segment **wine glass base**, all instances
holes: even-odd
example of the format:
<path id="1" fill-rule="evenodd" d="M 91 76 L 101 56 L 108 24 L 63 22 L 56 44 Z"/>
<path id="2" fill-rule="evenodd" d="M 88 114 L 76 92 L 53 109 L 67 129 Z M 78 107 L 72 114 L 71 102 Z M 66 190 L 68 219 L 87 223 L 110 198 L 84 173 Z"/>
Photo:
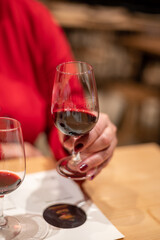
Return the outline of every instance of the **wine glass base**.
<path id="1" fill-rule="evenodd" d="M 49 232 L 49 226 L 41 215 L 33 214 L 21 214 L 23 215 L 18 215 L 17 217 L 20 222 L 22 226 L 22 227 L 21 231 L 16 239 L 29 240 L 40 240 L 45 239 Z"/>
<path id="2" fill-rule="evenodd" d="M 57 171 L 61 176 L 75 180 L 84 180 L 90 177 L 89 175 L 88 177 L 86 173 L 82 173 L 76 170 L 76 165 L 70 163 L 72 159 L 72 156 L 70 156 L 65 158 L 64 158 L 59 161 L 58 162 L 56 167 Z"/>
<path id="3" fill-rule="evenodd" d="M 86 214 L 82 209 L 74 205 L 66 204 L 56 204 L 48 207 L 44 210 L 43 215 L 44 219 L 51 225 L 60 228 L 74 228 L 80 226 L 85 223 L 86 219 L 87 219 Z"/>
<path id="4" fill-rule="evenodd" d="M 5 221 L 7 221 L 5 225 L 1 226 L 0 227 L 0 239 L 4 240 L 8 239 L 12 239 L 16 237 L 20 232 L 21 231 L 21 227 L 20 222 L 14 217 L 8 216 L 4 218 L 7 220 Z"/>

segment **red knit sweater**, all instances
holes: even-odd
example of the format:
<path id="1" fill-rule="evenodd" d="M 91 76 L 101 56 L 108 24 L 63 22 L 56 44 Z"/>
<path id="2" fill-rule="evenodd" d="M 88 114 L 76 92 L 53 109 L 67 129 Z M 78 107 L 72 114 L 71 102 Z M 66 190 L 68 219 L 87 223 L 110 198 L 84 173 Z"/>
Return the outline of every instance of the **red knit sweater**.
<path id="1" fill-rule="evenodd" d="M 33 0 L 1 0 L 0 3 L 0 116 L 6 116 L 14 118 L 21 122 L 24 140 L 33 143 L 41 132 L 46 132 L 48 137 L 49 143 L 53 151 L 56 158 L 58 159 L 64 156 L 65 152 L 58 139 L 58 134 L 57 130 L 54 126 L 51 116 L 51 98 L 55 69 L 58 64 L 72 59 L 72 55 L 64 34 L 62 30 L 53 19 L 46 8 L 41 4 Z"/>

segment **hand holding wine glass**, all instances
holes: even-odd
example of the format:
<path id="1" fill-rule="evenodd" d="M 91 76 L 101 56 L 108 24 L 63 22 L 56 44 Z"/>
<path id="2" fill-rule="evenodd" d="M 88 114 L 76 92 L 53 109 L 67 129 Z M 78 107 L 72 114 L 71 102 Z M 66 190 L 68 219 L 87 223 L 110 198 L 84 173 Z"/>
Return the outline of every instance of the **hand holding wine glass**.
<path id="1" fill-rule="evenodd" d="M 90 180 L 92 180 L 95 176 L 99 174 L 104 167 L 108 164 L 114 152 L 115 148 L 117 144 L 117 137 L 116 133 L 117 129 L 115 125 L 112 123 L 107 114 L 101 113 L 100 113 L 98 121 L 94 128 L 87 134 L 78 138 L 75 143 L 75 148 L 80 151 L 83 159 L 78 165 L 79 171 L 85 173 L 86 173 Z M 63 144 L 64 148 L 68 150 L 70 152 L 72 148 L 73 142 L 71 137 L 64 139 Z"/>
<path id="2" fill-rule="evenodd" d="M 60 64 L 56 69 L 56 73 L 52 97 L 52 110 L 53 120 L 57 128 L 63 133 L 74 138 L 75 141 L 81 136 L 88 133 L 92 130 L 97 122 L 99 114 L 98 98 L 96 84 L 95 80 L 92 66 L 84 62 L 77 61 L 75 62 L 68 62 Z M 78 165 L 82 160 L 80 156 L 79 152 L 75 152 L 74 145 L 73 147 L 72 155 L 59 161 L 57 165 L 57 169 L 59 173 L 63 176 L 77 180 L 82 180 L 87 178 L 86 173 L 83 173 L 78 170 Z"/>
<path id="3" fill-rule="evenodd" d="M 23 139 L 20 123 L 16 120 L 10 118 L 0 117 L 0 239 L 11 239 L 17 235 L 21 229 L 21 225 L 17 219 L 13 217 L 9 216 L 4 217 L 3 212 L 3 201 L 4 195 L 10 193 L 15 190 L 20 186 L 24 179 L 26 170 L 26 164 Z"/>

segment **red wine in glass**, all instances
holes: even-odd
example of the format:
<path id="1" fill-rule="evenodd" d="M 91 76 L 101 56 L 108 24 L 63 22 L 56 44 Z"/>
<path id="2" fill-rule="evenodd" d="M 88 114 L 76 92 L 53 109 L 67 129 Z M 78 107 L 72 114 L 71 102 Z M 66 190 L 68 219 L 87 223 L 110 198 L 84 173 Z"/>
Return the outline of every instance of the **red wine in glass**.
<path id="1" fill-rule="evenodd" d="M 53 119 L 56 126 L 60 131 L 67 135 L 73 136 L 76 137 L 83 135 L 89 132 L 94 126 L 97 120 L 97 118 L 95 114 L 89 112 L 89 111 L 73 109 L 61 109 L 63 110 L 54 111 L 53 114 Z"/>
<path id="2" fill-rule="evenodd" d="M 8 171 L 1 171 L 0 169 L 0 195 L 8 194 L 9 193 L 13 191 L 18 188 L 18 187 L 21 183 L 22 182 L 21 179 L 16 173 Z"/>
<path id="3" fill-rule="evenodd" d="M 99 115 L 99 111 L 97 90 L 94 75 L 93 69 L 91 65 L 84 62 L 76 61 L 74 62 L 69 62 L 63 63 L 57 66 L 53 88 L 52 99 L 52 103 L 51 110 L 55 126 L 65 135 L 71 136 L 75 139 L 81 136 L 90 132 L 94 127 L 97 122 Z M 73 145 L 73 151 L 72 155 L 62 159 L 63 160 L 58 161 L 57 168 L 58 173 L 65 177 L 70 178 L 76 180 L 83 180 L 90 177 L 85 173 L 80 172 L 78 168 L 78 164 L 82 161 L 80 153 L 75 153 Z"/>
<path id="4" fill-rule="evenodd" d="M 2 206 L 3 208 L 3 200 L 5 195 L 14 191 L 20 186 L 24 179 L 26 170 L 26 163 L 24 147 L 22 131 L 20 122 L 15 119 L 4 117 L 0 117 L 0 238 L 5 239 L 12 239 L 16 237 L 20 233 L 21 229 L 21 224 L 18 219 L 12 216 L 4 216 Z"/>

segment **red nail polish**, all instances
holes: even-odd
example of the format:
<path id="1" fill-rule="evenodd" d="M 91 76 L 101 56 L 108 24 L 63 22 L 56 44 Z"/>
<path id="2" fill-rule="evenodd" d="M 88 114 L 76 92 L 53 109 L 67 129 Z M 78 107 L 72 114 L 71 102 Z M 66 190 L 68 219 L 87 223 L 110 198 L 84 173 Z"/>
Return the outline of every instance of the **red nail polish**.
<path id="1" fill-rule="evenodd" d="M 92 175 L 90 179 L 91 180 L 93 180 L 95 176 L 96 175 Z"/>
<path id="2" fill-rule="evenodd" d="M 77 144 L 75 147 L 75 151 L 77 152 L 81 150 L 82 149 L 84 145 L 81 143 Z"/>
<path id="3" fill-rule="evenodd" d="M 84 164 L 81 165 L 80 168 L 81 171 L 85 171 L 88 167 L 88 165 L 84 163 Z"/>

